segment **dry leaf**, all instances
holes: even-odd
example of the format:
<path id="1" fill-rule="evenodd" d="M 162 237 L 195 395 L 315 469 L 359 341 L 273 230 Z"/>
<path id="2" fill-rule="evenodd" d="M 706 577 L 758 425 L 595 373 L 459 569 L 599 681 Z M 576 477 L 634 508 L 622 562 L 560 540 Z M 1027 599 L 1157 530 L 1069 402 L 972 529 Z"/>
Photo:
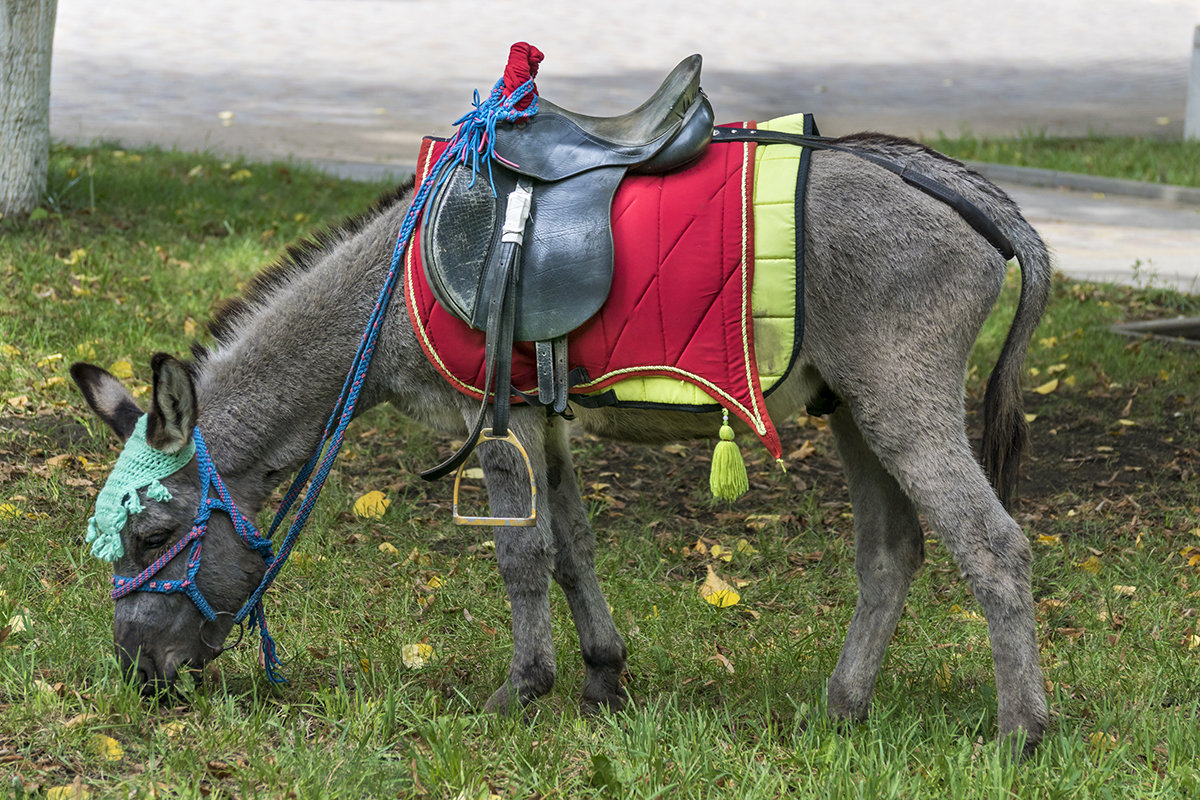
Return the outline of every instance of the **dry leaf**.
<path id="1" fill-rule="evenodd" d="M 21 511 L 16 505 L 9 503 L 2 503 L 0 506 L 0 520 L 10 520 L 19 519 L 21 516 Z"/>
<path id="2" fill-rule="evenodd" d="M 951 674 L 947 662 L 942 662 L 935 673 L 934 680 L 939 689 L 945 692 L 950 689 L 951 679 Z"/>
<path id="3" fill-rule="evenodd" d="M 1101 571 L 1102 565 L 1100 559 L 1094 555 L 1076 565 L 1092 574 L 1097 574 Z"/>
<path id="4" fill-rule="evenodd" d="M 719 577 L 712 568 L 708 566 L 706 579 L 699 589 L 699 594 L 706 602 L 719 608 L 729 607 L 737 604 L 740 600 L 740 595 L 731 585 Z"/>
<path id="5" fill-rule="evenodd" d="M 757 530 L 761 530 L 779 524 L 782 518 L 781 514 L 750 514 L 745 519 L 745 523 L 747 527 Z"/>
<path id="6" fill-rule="evenodd" d="M 378 547 L 379 551 L 384 554 L 393 556 L 398 555 L 398 550 L 395 546 L 388 542 L 383 542 Z"/>
<path id="7" fill-rule="evenodd" d="M 735 674 L 735 669 L 731 661 L 724 655 L 717 651 L 715 651 L 713 655 L 709 657 L 709 661 L 715 661 L 725 667 L 730 674 Z"/>
<path id="8" fill-rule="evenodd" d="M 807 438 L 798 449 L 791 452 L 787 455 L 788 460 L 803 460 L 816 453 L 816 448 Z"/>
<path id="9" fill-rule="evenodd" d="M 464 478 L 471 479 L 484 479 L 485 475 L 483 469 L 478 467 L 464 469 L 463 474 Z"/>
<path id="10" fill-rule="evenodd" d="M 416 643 L 414 644 L 407 644 L 402 647 L 402 661 L 405 666 L 411 669 L 418 669 L 424 666 L 428 660 L 433 657 L 433 648 L 429 645 L 425 643 Z"/>
<path id="11" fill-rule="evenodd" d="M 719 544 L 715 544 L 709 549 L 709 554 L 712 558 L 722 560 L 726 562 L 730 562 L 733 556 L 733 551 Z"/>
<path id="12" fill-rule="evenodd" d="M 186 729 L 186 724 L 181 720 L 175 720 L 162 725 L 160 729 L 168 738 L 176 738 L 184 733 Z"/>
<path id="13" fill-rule="evenodd" d="M 85 800 L 92 796 L 91 791 L 82 786 L 82 778 L 77 776 L 73 784 L 69 785 L 62 785 L 51 787 L 47 790 L 46 800 Z"/>
<path id="14" fill-rule="evenodd" d="M 90 739 L 90 749 L 102 758 L 109 761 L 118 761 L 122 759 L 124 754 L 121 744 L 114 738 L 102 734 L 98 734 Z"/>
<path id="15" fill-rule="evenodd" d="M 1115 594 L 1122 596 L 1132 596 L 1137 592 L 1137 587 L 1132 585 L 1115 585 L 1112 587 Z"/>
<path id="16" fill-rule="evenodd" d="M 376 490 L 368 492 L 357 499 L 353 507 L 354 512 L 358 517 L 366 519 L 374 519 L 382 517 L 390 505 L 390 500 L 381 492 Z"/>
<path id="17" fill-rule="evenodd" d="M 1054 392 L 1058 387 L 1059 381 L 1056 377 L 1036 387 L 1031 391 L 1043 395 L 1047 395 Z"/>
<path id="18" fill-rule="evenodd" d="M 740 555 L 745 555 L 747 556 L 757 554 L 758 550 L 752 546 L 746 538 L 740 538 L 733 549 Z"/>
<path id="19" fill-rule="evenodd" d="M 1044 545 L 1058 545 L 1061 541 L 1059 535 L 1051 535 L 1039 534 L 1036 539 L 1036 543 Z"/>

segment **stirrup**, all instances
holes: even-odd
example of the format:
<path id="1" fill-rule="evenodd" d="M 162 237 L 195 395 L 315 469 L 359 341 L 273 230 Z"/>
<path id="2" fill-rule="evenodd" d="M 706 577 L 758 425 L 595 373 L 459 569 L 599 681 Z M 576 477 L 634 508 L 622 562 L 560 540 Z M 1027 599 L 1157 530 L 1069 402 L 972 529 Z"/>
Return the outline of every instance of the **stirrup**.
<path id="1" fill-rule="evenodd" d="M 535 478 L 531 462 L 525 449 L 510 429 L 505 436 L 492 436 L 492 429 L 488 428 L 481 431 L 473 447 L 476 447 L 486 441 L 496 441 L 510 443 L 517 449 L 524 461 L 528 471 L 530 486 L 530 514 L 526 517 L 479 517 L 463 516 L 459 514 L 459 490 L 465 467 L 465 461 L 458 466 L 453 489 L 452 510 L 453 522 L 458 525 L 477 526 L 529 527 L 536 525 L 536 512 L 537 490 Z"/>

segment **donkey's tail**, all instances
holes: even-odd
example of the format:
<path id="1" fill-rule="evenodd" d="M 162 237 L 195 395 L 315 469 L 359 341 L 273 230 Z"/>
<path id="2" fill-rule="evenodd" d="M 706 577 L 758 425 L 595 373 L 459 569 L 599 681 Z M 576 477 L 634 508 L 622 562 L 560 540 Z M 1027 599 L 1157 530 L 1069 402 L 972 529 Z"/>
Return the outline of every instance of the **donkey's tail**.
<path id="1" fill-rule="evenodd" d="M 1012 242 L 1022 275 L 1020 294 L 1015 315 L 997 362 L 987 383 L 984 399 L 984 421 L 981 457 L 986 474 L 1004 506 L 1009 509 L 1015 497 L 1022 454 L 1028 442 L 1028 426 L 1023 409 L 1021 382 L 1025 357 L 1034 331 L 1045 309 L 1050 291 L 1052 268 L 1049 253 L 1042 239 L 1010 202 L 991 206 L 998 215 L 997 222 Z"/>

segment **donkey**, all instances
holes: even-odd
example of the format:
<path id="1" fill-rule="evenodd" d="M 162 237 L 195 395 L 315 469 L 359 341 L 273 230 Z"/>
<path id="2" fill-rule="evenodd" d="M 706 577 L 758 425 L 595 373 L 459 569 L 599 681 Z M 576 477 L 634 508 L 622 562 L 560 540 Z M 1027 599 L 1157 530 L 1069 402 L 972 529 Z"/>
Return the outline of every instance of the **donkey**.
<path id="1" fill-rule="evenodd" d="M 1004 283 L 1007 262 L 954 211 L 873 164 L 839 151 L 813 153 L 804 215 L 806 331 L 797 366 L 767 401 L 770 416 L 781 420 L 828 392 L 841 400 L 829 417 L 852 500 L 859 593 L 853 618 L 827 689 L 829 715 L 846 721 L 865 719 L 882 660 L 924 554 L 921 515 L 955 559 L 986 616 L 993 653 L 1000 735 L 1021 734 L 1028 750 L 1042 738 L 1048 717 L 1034 623 L 1029 539 L 1008 512 L 1027 435 L 1019 385 L 1025 353 L 1048 298 L 1051 270 L 1047 248 L 1007 194 L 962 164 L 908 140 L 871 133 L 838 140 L 926 174 L 970 200 L 993 219 L 1017 251 L 1023 277 L 1019 305 L 986 391 L 982 466 L 973 455 L 964 427 L 964 380 L 967 356 Z M 252 519 L 278 484 L 301 468 L 319 441 L 391 258 L 396 232 L 414 194 L 409 183 L 359 217 L 298 247 L 218 313 L 210 327 L 216 345 L 194 349 L 192 362 L 156 355 L 145 438 L 151 448 L 178 454 L 200 429 L 237 510 Z M 576 626 L 585 673 L 583 706 L 621 709 L 628 701 L 621 680 L 627 653 L 594 570 L 595 538 L 572 466 L 569 423 L 538 408 L 517 406 L 510 425 L 528 449 L 540 496 L 536 527 L 495 529 L 496 557 L 511 605 L 514 651 L 507 678 L 485 704 L 492 713 L 511 713 L 551 690 L 556 674 L 548 592 L 552 576 L 565 593 Z M 240 538 L 227 514 L 213 514 L 196 584 L 218 615 L 209 621 L 181 594 L 130 593 L 115 604 L 114 639 L 117 656 L 136 682 L 155 692 L 218 655 L 233 618 L 264 575 L 264 561 Z M 386 316 L 358 409 L 387 401 L 416 421 L 460 437 L 478 403 L 452 389 L 426 360 L 407 315 L 398 310 Z M 201 498 L 200 468 L 193 459 L 160 481 L 171 497 L 128 517 L 116 574 L 135 576 L 186 535 Z M 650 444 L 712 435 L 715 414 L 580 408 L 577 422 L 588 433 Z M 76 363 L 71 374 L 91 407 L 123 441 L 144 412 L 117 379 L 97 366 Z M 478 450 L 493 514 L 520 517 L 528 506 L 526 466 L 509 447 L 485 446 Z M 176 554 L 159 574 L 167 580 L 185 580 L 187 557 Z"/>

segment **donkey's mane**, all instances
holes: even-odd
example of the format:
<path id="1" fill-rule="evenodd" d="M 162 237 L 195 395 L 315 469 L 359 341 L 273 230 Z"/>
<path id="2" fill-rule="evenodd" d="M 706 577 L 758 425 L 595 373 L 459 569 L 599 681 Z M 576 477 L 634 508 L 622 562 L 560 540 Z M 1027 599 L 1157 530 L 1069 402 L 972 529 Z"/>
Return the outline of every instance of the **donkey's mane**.
<path id="1" fill-rule="evenodd" d="M 415 185 L 412 177 L 382 195 L 365 211 L 288 246 L 283 255 L 249 281 L 241 295 L 226 299 L 220 302 L 207 326 L 209 332 L 219 345 L 232 343 L 236 338 L 241 321 L 256 311 L 269 305 L 274 294 L 281 288 L 289 284 L 293 278 L 314 268 L 328 251 L 363 230 L 374 220 L 402 199 Z M 203 345 L 194 342 L 191 349 L 196 365 L 205 360 L 209 353 Z"/>

